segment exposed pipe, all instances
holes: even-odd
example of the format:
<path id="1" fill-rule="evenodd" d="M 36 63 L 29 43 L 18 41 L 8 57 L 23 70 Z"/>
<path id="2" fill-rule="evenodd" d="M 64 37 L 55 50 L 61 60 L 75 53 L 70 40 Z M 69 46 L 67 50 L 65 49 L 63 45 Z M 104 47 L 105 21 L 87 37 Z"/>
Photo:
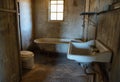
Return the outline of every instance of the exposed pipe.
<path id="1" fill-rule="evenodd" d="M 96 73 L 95 72 L 91 73 L 88 73 L 87 70 L 89 66 L 91 63 L 82 63 L 84 64 L 79 63 L 79 66 L 80 64 L 84 72 L 87 76 L 92 75 L 93 77 L 93 82 L 96 82 Z"/>

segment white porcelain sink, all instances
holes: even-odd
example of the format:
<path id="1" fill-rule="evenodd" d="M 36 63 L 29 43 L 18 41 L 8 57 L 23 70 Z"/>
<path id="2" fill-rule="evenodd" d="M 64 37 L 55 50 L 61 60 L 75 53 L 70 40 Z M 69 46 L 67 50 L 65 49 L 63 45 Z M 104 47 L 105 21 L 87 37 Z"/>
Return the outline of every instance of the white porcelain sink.
<path id="1" fill-rule="evenodd" d="M 112 52 L 100 42 L 96 40 L 90 40 L 92 41 L 84 42 L 70 42 L 69 48 L 67 56 L 68 59 L 77 61 L 78 62 L 110 62 L 111 60 Z M 93 48 L 92 50 L 91 46 L 95 46 L 97 50 L 97 52 L 95 51 L 92 52 Z"/>

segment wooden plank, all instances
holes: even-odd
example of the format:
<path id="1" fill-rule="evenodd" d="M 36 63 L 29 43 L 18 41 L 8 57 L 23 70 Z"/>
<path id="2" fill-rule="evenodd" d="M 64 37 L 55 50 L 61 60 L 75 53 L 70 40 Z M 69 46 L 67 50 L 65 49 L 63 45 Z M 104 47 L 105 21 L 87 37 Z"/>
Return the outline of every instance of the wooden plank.
<path id="1" fill-rule="evenodd" d="M 3 0 L 3 8 L 5 9 L 9 9 L 9 0 Z"/>
<path id="2" fill-rule="evenodd" d="M 10 40 L 9 46 L 12 46 L 12 49 L 11 47 L 9 52 L 11 52 L 11 57 L 9 54 L 9 58 L 11 58 L 10 61 L 11 61 L 10 65 L 12 65 L 14 62 L 14 66 L 11 67 L 11 73 L 9 74 L 13 75 L 11 77 L 12 79 L 10 80 L 14 80 L 15 78 L 15 80 L 19 79 L 19 63 L 20 65 L 19 60 L 19 56 L 18 52 L 19 54 L 18 49 L 18 42 L 17 31 L 17 27 L 16 14 L 9 13 L 8 17 L 9 15 L 9 21 L 8 19 L 9 23 L 9 42 Z M 13 69 L 16 68 L 18 69 Z"/>
<path id="3" fill-rule="evenodd" d="M 15 0 L 9 0 L 9 9 L 10 9 L 14 10 L 15 8 Z"/>
<path id="4" fill-rule="evenodd" d="M 19 57 L 20 59 L 19 55 L 20 57 L 19 53 L 18 44 L 17 28 L 16 13 L 17 15 L 16 10 L 10 10 L 9 7 L 9 0 L 5 1 L 7 0 L 2 0 L 3 2 L 3 4 L 0 9 L 0 82 L 19 82 L 20 78 L 20 66 L 19 66 L 20 64 Z M 14 3 L 14 2 L 15 1 L 11 2 Z"/>
<path id="5" fill-rule="evenodd" d="M 15 0 L 0 0 L 0 8 L 5 9 L 9 9 L 14 10 L 15 8 L 15 2 L 14 4 Z"/>
<path id="6" fill-rule="evenodd" d="M 3 0 L 0 0 L 0 8 L 4 8 L 2 7 L 3 5 Z"/>
<path id="7" fill-rule="evenodd" d="M 118 19 L 119 18 L 120 10 L 118 11 L 111 12 L 104 14 L 100 15 L 99 25 L 98 26 L 98 37 L 101 41 L 102 39 L 104 43 L 108 45 L 108 44 L 113 46 L 111 46 L 111 49 L 114 45 L 115 46 L 116 42 L 114 41 L 118 41 L 116 39 L 119 35 L 117 31 L 119 31 L 119 27 L 117 25 L 118 23 L 116 22 L 120 22 Z M 111 42 L 109 41 L 113 41 L 113 43 Z M 114 23 L 113 21 L 114 19 Z M 114 42 L 115 44 L 113 44 Z"/>
<path id="8" fill-rule="evenodd" d="M 117 60 L 115 59 L 120 56 L 117 55 L 119 55 L 118 52 L 120 47 L 119 46 L 120 42 L 119 44 L 120 32 L 120 27 L 119 29 L 120 23 L 120 10 L 115 10 L 117 11 L 114 11 L 102 14 L 99 16 L 100 20 L 99 18 L 98 29 L 97 39 L 101 41 L 103 43 L 109 48 L 111 49 L 113 53 L 112 66 L 111 72 L 110 75 L 112 78 L 113 79 L 109 78 L 111 79 L 109 80 L 113 80 L 110 82 L 114 82 L 115 79 L 116 81 L 119 79 L 116 80 L 116 78 L 117 77 L 113 77 L 117 74 L 116 73 L 119 69 L 118 70 L 117 65 L 119 65 L 120 63 L 115 64 Z M 116 69 L 117 71 L 114 70 Z"/>
<path id="9" fill-rule="evenodd" d="M 17 35 L 16 31 L 17 33 L 16 25 L 15 14 L 1 13 L 0 14 L 0 38 L 1 38 L 0 43 L 1 47 L 0 45 L 0 62 L 1 60 L 0 65 L 0 77 L 1 75 L 0 80 L 2 82 L 18 82 L 19 78 L 19 63 L 18 54 L 17 41 L 17 37 L 16 33 Z"/>
<path id="10" fill-rule="evenodd" d="M 119 80 L 120 79 L 116 77 L 116 75 L 120 74 L 116 72 L 119 72 L 119 68 L 117 68 L 118 64 L 119 66 L 120 64 L 118 61 L 118 60 L 115 59 L 120 58 L 119 54 L 118 53 L 118 52 L 120 48 L 119 46 L 120 44 L 119 40 L 120 42 L 120 9 L 116 9 L 105 12 L 100 12 L 102 11 L 106 10 L 108 6 L 109 5 L 111 4 L 113 0 L 96 0 L 92 2 L 92 0 L 91 0 L 90 7 L 90 12 L 93 12 L 94 10 L 101 13 L 99 13 L 98 17 L 98 21 L 97 34 L 97 39 L 99 40 L 110 49 L 111 49 L 113 53 L 113 57 L 115 57 L 111 60 L 113 60 L 112 63 L 112 67 L 111 71 L 109 70 L 107 70 L 111 67 L 111 63 L 110 65 L 106 64 L 103 64 L 106 66 L 102 68 L 108 73 L 109 76 L 108 76 L 110 80 L 110 82 L 115 82 L 113 81 L 118 82 Z M 90 26 L 90 22 L 88 25 L 88 31 L 87 29 L 88 33 L 88 39 L 91 39 L 91 34 L 93 38 L 94 34 L 91 32 L 95 32 L 93 31 L 95 30 L 93 26 Z M 94 18 L 94 16 L 90 16 L 89 18 L 90 18 L 89 22 L 92 19 L 96 20 Z M 97 7 L 96 5 L 97 3 Z"/>
<path id="11" fill-rule="evenodd" d="M 3 9 L 0 8 L 0 12 L 5 12 L 12 13 L 16 13 L 16 10 L 15 10 Z"/>

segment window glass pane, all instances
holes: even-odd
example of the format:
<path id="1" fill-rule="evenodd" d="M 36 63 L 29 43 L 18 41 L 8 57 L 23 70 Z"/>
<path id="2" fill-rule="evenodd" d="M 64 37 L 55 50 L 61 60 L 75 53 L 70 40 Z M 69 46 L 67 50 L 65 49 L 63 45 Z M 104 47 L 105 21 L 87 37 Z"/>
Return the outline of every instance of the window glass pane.
<path id="1" fill-rule="evenodd" d="M 63 4 L 65 2 L 61 1 L 58 0 L 58 4 Z"/>
<path id="2" fill-rule="evenodd" d="M 57 1 L 52 0 L 54 1 L 51 0 L 51 4 L 57 4 Z"/>
<path id="3" fill-rule="evenodd" d="M 63 20 L 63 13 L 57 13 L 57 20 Z"/>
<path id="4" fill-rule="evenodd" d="M 64 8 L 64 0 L 50 0 L 50 4 L 49 9 L 50 9 L 49 13 L 50 13 L 48 17 L 49 17 L 49 19 L 54 21 L 57 20 L 55 21 L 59 21 L 63 20 L 63 16 Z"/>
<path id="5" fill-rule="evenodd" d="M 63 5 L 57 5 L 57 12 L 63 12 Z"/>
<path id="6" fill-rule="evenodd" d="M 56 20 L 56 13 L 51 13 L 51 20 Z"/>
<path id="7" fill-rule="evenodd" d="M 51 12 L 57 12 L 57 8 L 56 10 L 57 5 L 51 5 Z"/>

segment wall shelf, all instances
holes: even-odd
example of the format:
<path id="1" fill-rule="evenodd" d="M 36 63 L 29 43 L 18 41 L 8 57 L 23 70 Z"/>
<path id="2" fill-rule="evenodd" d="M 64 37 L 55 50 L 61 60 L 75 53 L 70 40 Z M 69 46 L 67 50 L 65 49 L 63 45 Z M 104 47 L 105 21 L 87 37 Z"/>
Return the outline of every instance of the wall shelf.
<path id="1" fill-rule="evenodd" d="M 98 15 L 105 13 L 107 13 L 117 11 L 119 12 L 120 10 L 120 8 L 116 8 L 118 9 L 112 9 L 108 11 L 104 11 L 98 12 Z"/>
<path id="2" fill-rule="evenodd" d="M 79 14 L 81 15 L 99 15 L 105 13 L 116 11 L 119 11 L 120 9 L 120 8 L 117 8 L 115 9 L 108 10 L 106 11 L 94 12 L 83 12 Z"/>
<path id="3" fill-rule="evenodd" d="M 80 15 L 97 15 L 99 13 L 95 12 L 84 12 L 80 13 Z"/>
<path id="4" fill-rule="evenodd" d="M 115 2 L 117 3 L 113 3 L 111 6 L 111 9 L 116 9 L 120 8 L 120 2 Z"/>

